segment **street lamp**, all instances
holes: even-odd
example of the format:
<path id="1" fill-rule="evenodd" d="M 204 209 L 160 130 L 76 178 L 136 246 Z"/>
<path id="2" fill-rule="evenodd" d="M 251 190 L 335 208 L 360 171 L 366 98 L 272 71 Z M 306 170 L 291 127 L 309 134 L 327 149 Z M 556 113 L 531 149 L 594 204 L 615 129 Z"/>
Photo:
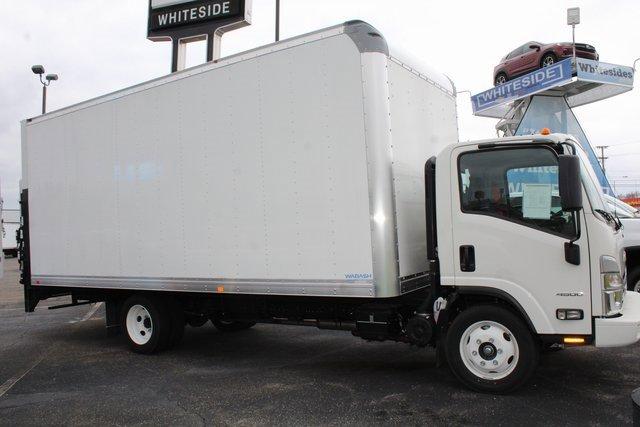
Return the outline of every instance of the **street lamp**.
<path id="1" fill-rule="evenodd" d="M 40 65 L 35 65 L 31 67 L 33 73 L 39 75 L 40 81 L 43 85 L 42 106 L 42 114 L 44 115 L 46 112 L 46 106 L 47 88 L 51 83 L 53 81 L 58 81 L 58 74 L 49 74 L 45 76 L 43 81 L 43 76 L 45 72 L 44 66 Z"/>

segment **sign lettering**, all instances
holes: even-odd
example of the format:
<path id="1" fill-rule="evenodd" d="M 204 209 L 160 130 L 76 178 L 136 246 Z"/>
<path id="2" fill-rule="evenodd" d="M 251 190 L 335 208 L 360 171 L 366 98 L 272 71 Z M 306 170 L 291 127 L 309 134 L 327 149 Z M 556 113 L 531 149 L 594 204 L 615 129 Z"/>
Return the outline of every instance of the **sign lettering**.
<path id="1" fill-rule="evenodd" d="M 179 5 L 171 6 L 159 9 L 152 9 L 150 23 L 150 31 L 158 31 L 166 29 L 180 27 L 231 18 L 241 16 L 241 2 L 237 0 L 210 0 L 206 1 L 192 2 L 185 5 Z"/>

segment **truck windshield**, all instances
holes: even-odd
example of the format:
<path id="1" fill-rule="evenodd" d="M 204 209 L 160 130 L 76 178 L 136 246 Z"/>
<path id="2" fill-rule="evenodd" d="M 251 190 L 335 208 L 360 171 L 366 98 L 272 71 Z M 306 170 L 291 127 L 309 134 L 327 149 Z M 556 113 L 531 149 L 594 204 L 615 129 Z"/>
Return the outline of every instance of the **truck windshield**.
<path id="1" fill-rule="evenodd" d="M 580 158 L 581 164 L 581 175 L 583 184 L 592 209 L 594 211 L 608 211 L 608 210 L 604 201 L 604 196 L 601 187 L 597 176 L 586 154 L 578 143 L 571 144 L 576 148 L 576 152 Z"/>

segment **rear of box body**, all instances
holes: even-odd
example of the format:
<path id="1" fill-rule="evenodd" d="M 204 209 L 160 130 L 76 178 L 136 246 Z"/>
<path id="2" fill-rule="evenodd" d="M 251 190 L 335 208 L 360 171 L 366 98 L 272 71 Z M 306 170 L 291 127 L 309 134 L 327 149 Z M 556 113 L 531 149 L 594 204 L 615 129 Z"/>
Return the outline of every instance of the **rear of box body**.
<path id="1" fill-rule="evenodd" d="M 349 297 L 393 297 L 419 287 L 427 270 L 423 166 L 426 160 L 457 139 L 455 98 L 452 87 L 445 87 L 390 56 L 383 39 L 363 46 L 348 26 L 338 26 L 166 77 L 52 113 L 23 123 L 23 190 L 28 191 L 31 279 L 33 286 L 47 286 Z"/>

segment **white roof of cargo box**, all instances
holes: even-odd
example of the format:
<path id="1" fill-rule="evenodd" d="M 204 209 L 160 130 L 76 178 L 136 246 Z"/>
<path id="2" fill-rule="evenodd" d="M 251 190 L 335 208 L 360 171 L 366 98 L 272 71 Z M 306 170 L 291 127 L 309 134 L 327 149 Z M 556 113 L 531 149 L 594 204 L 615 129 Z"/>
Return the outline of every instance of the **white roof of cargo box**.
<path id="1" fill-rule="evenodd" d="M 456 94 L 455 86 L 449 77 L 433 69 L 424 62 L 401 51 L 390 53 L 387 42 L 380 32 L 368 23 L 358 20 L 353 20 L 331 27 L 287 39 L 226 57 L 164 76 L 127 88 L 38 116 L 26 121 L 35 123 L 60 116 L 98 104 L 163 85 L 167 83 L 261 56 L 330 37 L 346 34 L 350 37 L 361 53 L 377 52 L 382 53 L 411 72 L 429 82 L 454 98 Z"/>

